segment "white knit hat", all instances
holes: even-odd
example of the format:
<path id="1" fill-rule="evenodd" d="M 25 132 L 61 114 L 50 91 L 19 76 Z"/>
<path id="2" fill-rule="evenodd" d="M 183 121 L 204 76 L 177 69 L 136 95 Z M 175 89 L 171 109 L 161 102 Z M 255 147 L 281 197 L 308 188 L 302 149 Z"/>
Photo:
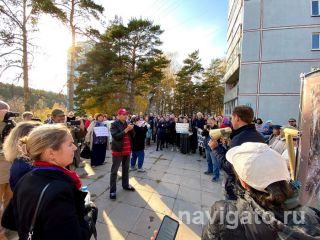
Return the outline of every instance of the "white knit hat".
<path id="1" fill-rule="evenodd" d="M 239 146 L 231 148 L 226 155 L 227 160 L 232 164 L 235 170 L 239 177 L 251 187 L 260 191 L 266 192 L 265 189 L 266 187 L 275 182 L 285 180 L 289 180 L 290 178 L 289 172 L 287 166 L 286 160 L 278 153 L 270 148 L 267 144 L 261 143 L 247 142 Z"/>

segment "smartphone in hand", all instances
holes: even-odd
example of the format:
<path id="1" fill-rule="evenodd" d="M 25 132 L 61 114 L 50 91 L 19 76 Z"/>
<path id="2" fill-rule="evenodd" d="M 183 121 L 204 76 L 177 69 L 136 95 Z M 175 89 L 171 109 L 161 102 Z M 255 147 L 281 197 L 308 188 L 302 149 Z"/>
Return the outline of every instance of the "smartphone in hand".
<path id="1" fill-rule="evenodd" d="M 176 237 L 179 226 L 179 222 L 166 215 L 163 219 L 163 220 L 157 234 L 156 240 L 174 240 Z"/>

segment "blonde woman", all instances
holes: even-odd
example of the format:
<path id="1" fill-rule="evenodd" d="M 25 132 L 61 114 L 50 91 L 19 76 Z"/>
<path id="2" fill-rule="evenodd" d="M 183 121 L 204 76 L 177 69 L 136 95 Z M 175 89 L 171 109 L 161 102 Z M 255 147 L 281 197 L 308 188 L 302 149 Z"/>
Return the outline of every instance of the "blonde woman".
<path id="1" fill-rule="evenodd" d="M 74 155 L 74 151 L 78 148 L 74 145 L 72 136 L 66 126 L 59 124 L 53 125 L 44 125 L 34 128 L 27 137 L 21 139 L 20 145 L 26 158 L 29 158 L 33 163 L 34 168 L 22 178 L 16 186 L 11 203 L 5 211 L 2 221 L 3 226 L 12 230 L 17 230 L 19 235 L 19 239 L 27 239 L 32 232 L 32 240 L 42 239 L 51 240 L 55 239 L 64 240 L 89 240 L 91 236 L 95 231 L 95 223 L 97 214 L 97 210 L 93 205 L 85 206 L 84 201 L 87 193 L 80 191 L 81 183 L 79 176 L 74 172 L 65 168 L 72 163 Z M 36 218 L 33 231 L 30 231 L 34 217 Z M 35 215 L 39 199 L 41 199 L 38 210 L 37 215 Z M 43 194 L 42 198 L 39 197 Z"/>
<path id="2" fill-rule="evenodd" d="M 4 142 L 3 149 L 6 161 L 13 162 L 10 171 L 10 177 L 9 181 L 11 190 L 13 191 L 15 186 L 22 176 L 28 172 L 32 170 L 32 162 L 28 159 L 21 155 L 17 146 L 20 138 L 27 136 L 33 128 L 42 125 L 40 122 L 33 121 L 23 122 L 18 123 L 14 129 L 10 133 Z"/>

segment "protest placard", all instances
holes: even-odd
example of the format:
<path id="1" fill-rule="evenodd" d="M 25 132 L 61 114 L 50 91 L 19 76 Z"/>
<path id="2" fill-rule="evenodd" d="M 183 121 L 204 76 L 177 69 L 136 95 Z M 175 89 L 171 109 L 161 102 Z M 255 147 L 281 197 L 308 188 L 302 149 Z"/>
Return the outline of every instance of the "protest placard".
<path id="1" fill-rule="evenodd" d="M 106 126 L 102 126 L 98 127 L 94 127 L 94 132 L 97 137 L 108 137 L 110 135 L 109 130 Z"/>
<path id="2" fill-rule="evenodd" d="M 176 123 L 176 133 L 178 133 L 187 134 L 189 131 L 189 124 L 187 123 Z"/>

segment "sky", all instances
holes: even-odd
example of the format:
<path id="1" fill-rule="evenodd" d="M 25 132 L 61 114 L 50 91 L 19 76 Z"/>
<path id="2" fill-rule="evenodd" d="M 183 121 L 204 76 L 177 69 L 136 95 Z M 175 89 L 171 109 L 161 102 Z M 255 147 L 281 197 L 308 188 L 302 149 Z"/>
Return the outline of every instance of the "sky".
<path id="1" fill-rule="evenodd" d="M 207 68 L 212 58 L 223 57 L 226 51 L 227 19 L 227 0 L 95 0 L 95 2 L 103 5 L 105 9 L 104 16 L 104 20 L 107 22 L 114 19 L 115 15 L 122 17 L 125 23 L 132 17 L 140 18 L 146 18 L 161 26 L 164 31 L 160 38 L 163 41 L 162 50 L 166 53 L 174 54 L 176 62 L 181 65 L 188 54 L 195 50 L 199 50 L 203 66 Z M 67 28 L 56 20 L 48 16 L 44 16 L 40 19 L 39 26 L 39 31 L 36 36 L 34 43 L 38 46 L 35 52 L 32 68 L 30 70 L 30 88 L 41 89 L 56 92 L 66 93 L 67 71 L 67 51 L 71 44 L 71 38 Z M 5 74 L 1 78 L 1 82 L 12 83 L 22 85 L 22 80 L 18 83 L 12 81 L 12 75 L 10 72 Z"/>

